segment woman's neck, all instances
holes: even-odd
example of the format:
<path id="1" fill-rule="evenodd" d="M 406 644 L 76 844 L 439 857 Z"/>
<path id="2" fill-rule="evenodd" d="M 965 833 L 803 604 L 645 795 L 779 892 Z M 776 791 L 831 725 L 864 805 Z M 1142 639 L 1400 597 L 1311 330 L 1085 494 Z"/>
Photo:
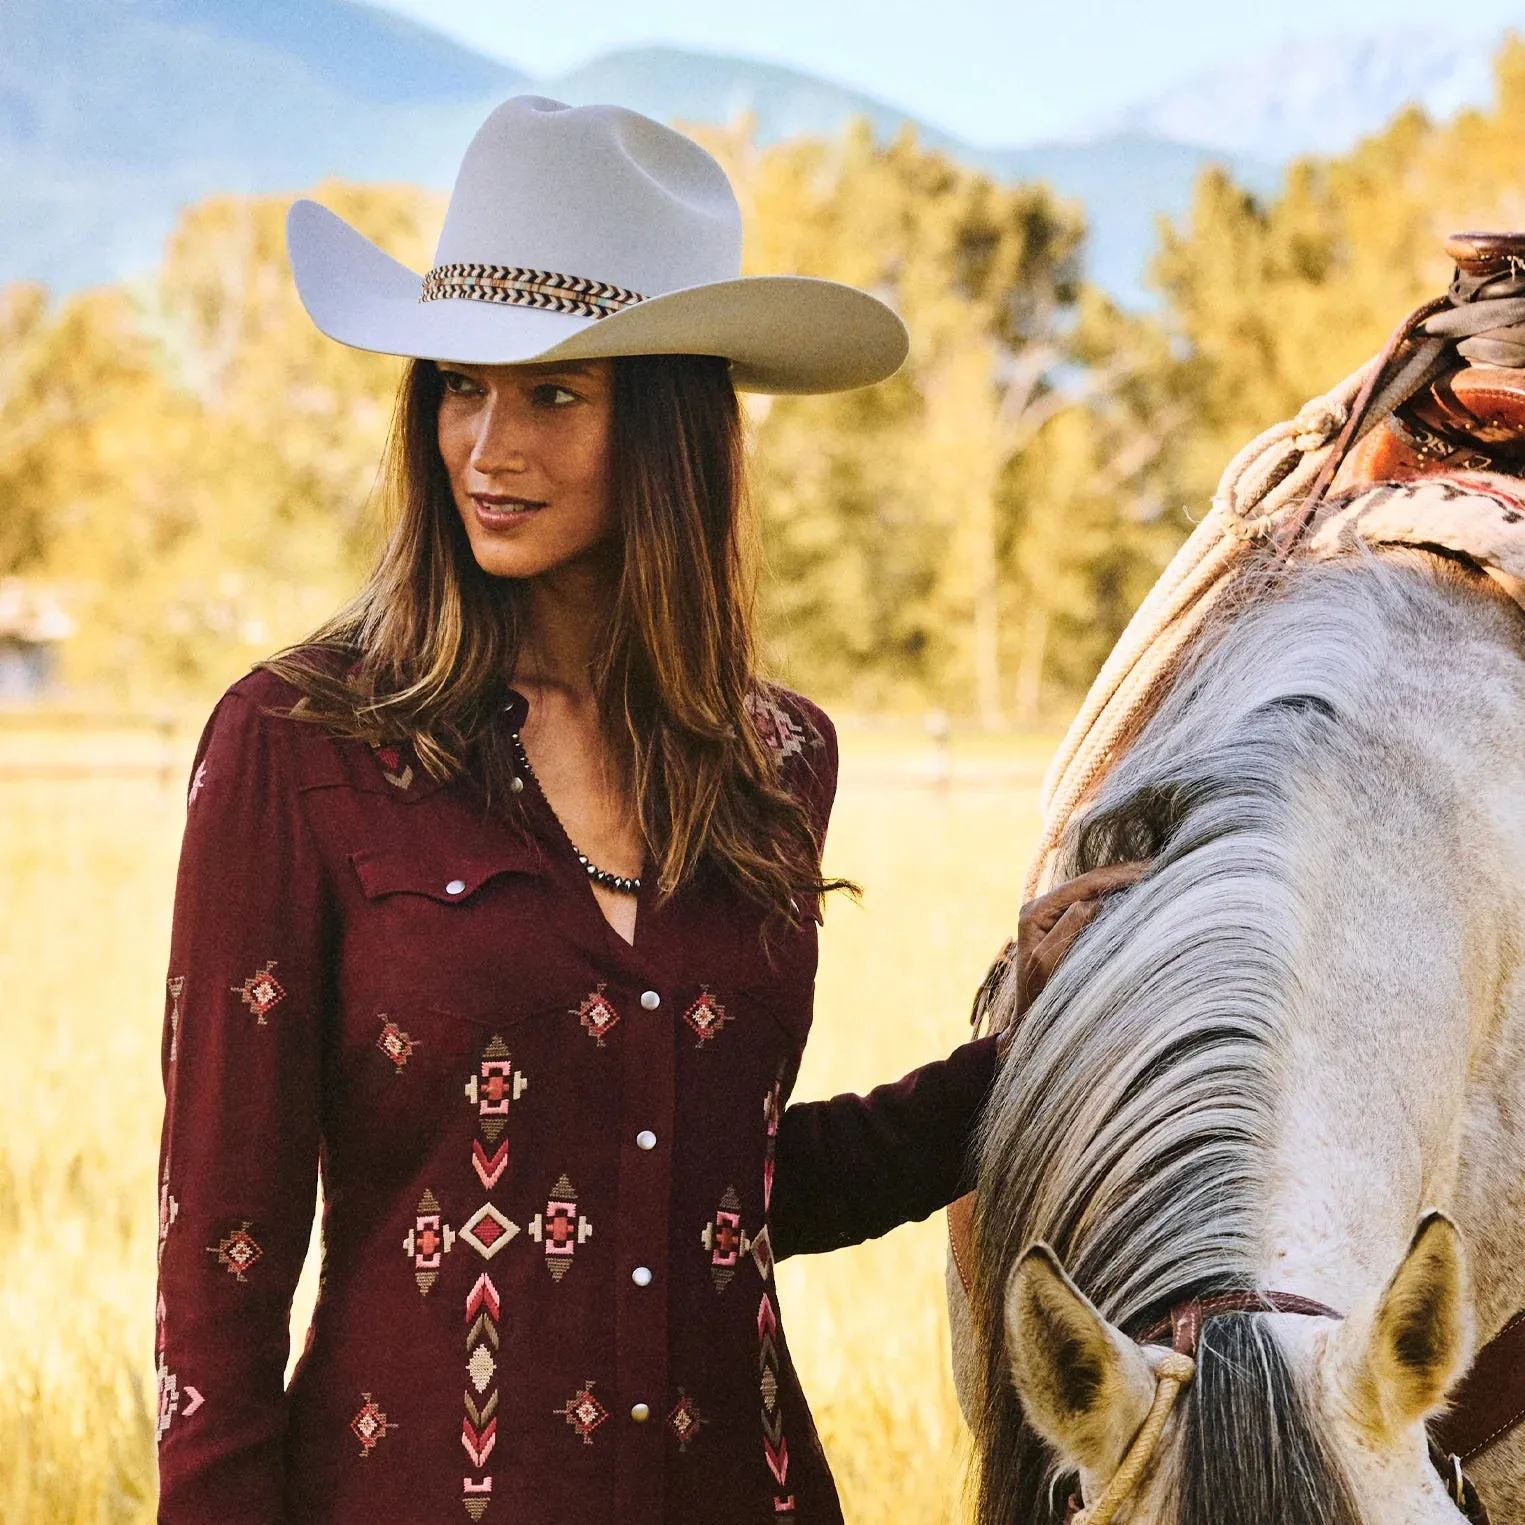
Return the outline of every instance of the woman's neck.
<path id="1" fill-rule="evenodd" d="M 596 700 L 594 671 L 613 593 L 608 568 L 598 563 L 580 562 L 530 580 L 527 585 L 526 627 L 512 675 L 514 686 L 529 696 L 551 692 L 578 707 Z"/>

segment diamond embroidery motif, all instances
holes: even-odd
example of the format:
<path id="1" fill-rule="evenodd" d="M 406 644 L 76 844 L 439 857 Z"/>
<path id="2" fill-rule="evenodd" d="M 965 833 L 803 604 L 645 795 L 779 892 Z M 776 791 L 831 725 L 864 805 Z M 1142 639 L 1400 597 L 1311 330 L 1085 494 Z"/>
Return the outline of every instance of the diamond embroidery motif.
<path id="1" fill-rule="evenodd" d="M 410 1229 L 403 1242 L 406 1253 L 413 1258 L 415 1280 L 422 1295 L 427 1295 L 437 1278 L 444 1254 L 449 1253 L 458 1235 L 451 1227 L 443 1222 L 440 1205 L 431 1190 L 425 1190 L 416 1209 L 415 1225 Z"/>
<path id="2" fill-rule="evenodd" d="M 496 1362 L 487 1346 L 485 1342 L 476 1347 L 467 1364 L 468 1374 L 479 1395 L 484 1392 L 491 1381 L 496 1369 Z"/>
<path id="3" fill-rule="evenodd" d="M 478 1071 L 468 1078 L 465 1087 L 466 1098 L 477 1108 L 483 1135 L 490 1143 L 496 1141 L 504 1129 L 510 1106 L 528 1087 L 528 1077 L 513 1066 L 509 1051 L 500 1036 L 495 1035 L 487 1046 Z"/>
<path id="4" fill-rule="evenodd" d="M 728 1013 L 709 991 L 705 989 L 700 996 L 684 1013 L 684 1020 L 698 1036 L 700 1045 L 713 1038 L 730 1018 Z"/>
<path id="5" fill-rule="evenodd" d="M 519 1227 L 506 1217 L 491 1203 L 486 1203 L 459 1229 L 458 1237 L 473 1247 L 485 1259 L 490 1260 L 520 1232 Z M 532 1228 L 532 1236 L 539 1237 Z"/>
<path id="6" fill-rule="evenodd" d="M 396 1073 L 400 1073 L 414 1052 L 415 1042 L 398 1024 L 386 1018 L 383 1013 L 381 1030 L 377 1039 L 377 1048 L 393 1063 Z"/>
<path id="7" fill-rule="evenodd" d="M 807 743 L 812 746 L 820 746 L 820 737 L 812 734 L 779 704 L 754 688 L 748 691 L 745 701 L 747 710 L 763 741 L 777 756 L 780 762 L 801 753 Z"/>
<path id="8" fill-rule="evenodd" d="M 362 1459 L 368 1456 L 382 1438 L 397 1426 L 389 1422 L 386 1414 L 373 1402 L 371 1393 L 365 1391 L 362 1395 L 362 1407 L 350 1422 L 350 1428 L 360 1442 Z"/>
<path id="9" fill-rule="evenodd" d="M 239 986 L 229 987 L 256 1016 L 260 1025 L 266 1025 L 266 1014 L 285 998 L 286 992 L 271 971 L 275 968 L 276 960 L 269 960 L 263 969 L 255 972 Z"/>
<path id="10" fill-rule="evenodd" d="M 239 1227 L 231 1232 L 216 1245 L 207 1247 L 207 1252 L 217 1255 L 219 1263 L 241 1282 L 246 1280 L 245 1274 L 262 1256 L 261 1248 L 249 1232 L 251 1225 L 249 1221 L 244 1221 Z"/>
<path id="11" fill-rule="evenodd" d="M 740 1258 L 753 1248 L 753 1242 L 741 1227 L 741 1204 L 734 1187 L 728 1185 L 713 1219 L 701 1231 L 701 1242 L 711 1253 L 711 1275 L 718 1292 L 723 1290 L 734 1277 Z"/>
<path id="12" fill-rule="evenodd" d="M 581 1390 L 572 1396 L 563 1407 L 551 1412 L 563 1416 L 580 1437 L 585 1445 L 592 1445 L 592 1433 L 609 1417 L 608 1411 L 593 1393 L 594 1380 L 588 1379 Z"/>
<path id="13" fill-rule="evenodd" d="M 688 1445 L 694 1440 L 705 1421 L 697 1406 L 687 1397 L 682 1388 L 679 1388 L 679 1401 L 667 1417 L 668 1427 L 677 1439 L 681 1452 L 686 1452 Z"/>
<path id="14" fill-rule="evenodd" d="M 592 1234 L 592 1224 L 577 1212 L 576 1192 L 564 1172 L 555 1183 L 543 1214 L 536 1213 L 529 1226 L 529 1234 L 538 1243 L 543 1242 L 547 1266 L 554 1280 L 559 1283 L 571 1265 L 577 1245 L 585 1242 Z"/>
<path id="15" fill-rule="evenodd" d="M 604 1037 L 620 1022 L 619 1014 L 603 994 L 604 987 L 600 985 L 599 989 L 585 998 L 575 1012 L 583 1028 L 592 1036 L 599 1047 L 605 1047 Z"/>

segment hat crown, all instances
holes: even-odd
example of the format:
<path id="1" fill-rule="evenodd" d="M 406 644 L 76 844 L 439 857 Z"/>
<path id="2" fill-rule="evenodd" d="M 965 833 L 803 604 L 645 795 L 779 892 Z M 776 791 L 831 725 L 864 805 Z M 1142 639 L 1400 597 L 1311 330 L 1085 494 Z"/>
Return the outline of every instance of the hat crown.
<path id="1" fill-rule="evenodd" d="M 473 137 L 458 172 L 435 256 L 434 265 L 485 264 L 526 268 L 611 284 L 648 296 L 739 277 L 741 265 L 741 220 L 734 193 L 720 164 L 694 141 L 638 113 L 616 106 L 573 107 L 542 97 L 520 95 L 497 107 Z"/>

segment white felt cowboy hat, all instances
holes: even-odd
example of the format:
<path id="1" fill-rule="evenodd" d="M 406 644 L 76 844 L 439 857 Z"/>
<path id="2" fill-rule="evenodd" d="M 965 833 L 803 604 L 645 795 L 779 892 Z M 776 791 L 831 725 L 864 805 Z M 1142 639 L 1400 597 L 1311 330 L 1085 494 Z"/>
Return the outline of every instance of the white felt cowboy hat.
<path id="1" fill-rule="evenodd" d="M 423 277 L 391 258 L 342 219 L 312 200 L 296 200 L 287 217 L 288 248 L 299 295 L 314 323 L 330 338 L 363 350 L 462 363 L 492 364 L 664 353 L 715 354 L 728 359 L 737 388 L 770 393 L 830 392 L 867 385 L 893 374 L 907 354 L 907 330 L 889 307 L 857 288 L 800 275 L 740 277 L 741 221 L 734 193 L 719 163 L 692 140 L 638 113 L 615 106 L 570 107 L 548 99 L 520 95 L 497 107 L 471 140 L 459 170 L 431 270 Z"/>

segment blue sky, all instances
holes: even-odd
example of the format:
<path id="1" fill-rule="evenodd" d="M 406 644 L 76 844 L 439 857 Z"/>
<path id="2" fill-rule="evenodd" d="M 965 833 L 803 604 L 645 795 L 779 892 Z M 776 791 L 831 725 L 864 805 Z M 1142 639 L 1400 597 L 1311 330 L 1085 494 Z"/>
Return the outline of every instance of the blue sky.
<path id="1" fill-rule="evenodd" d="M 644 0 L 577 0 L 572 6 L 532 7 L 519 0 L 372 0 L 542 76 L 556 75 L 613 48 L 658 43 L 753 56 L 809 70 L 871 93 L 978 144 L 1016 143 L 1078 131 L 1209 67 L 1287 40 L 1404 27 L 1483 33 L 1512 24 L 1525 29 L 1525 0 L 1469 0 L 1458 10 L 1426 0 L 1010 0 Z"/>

